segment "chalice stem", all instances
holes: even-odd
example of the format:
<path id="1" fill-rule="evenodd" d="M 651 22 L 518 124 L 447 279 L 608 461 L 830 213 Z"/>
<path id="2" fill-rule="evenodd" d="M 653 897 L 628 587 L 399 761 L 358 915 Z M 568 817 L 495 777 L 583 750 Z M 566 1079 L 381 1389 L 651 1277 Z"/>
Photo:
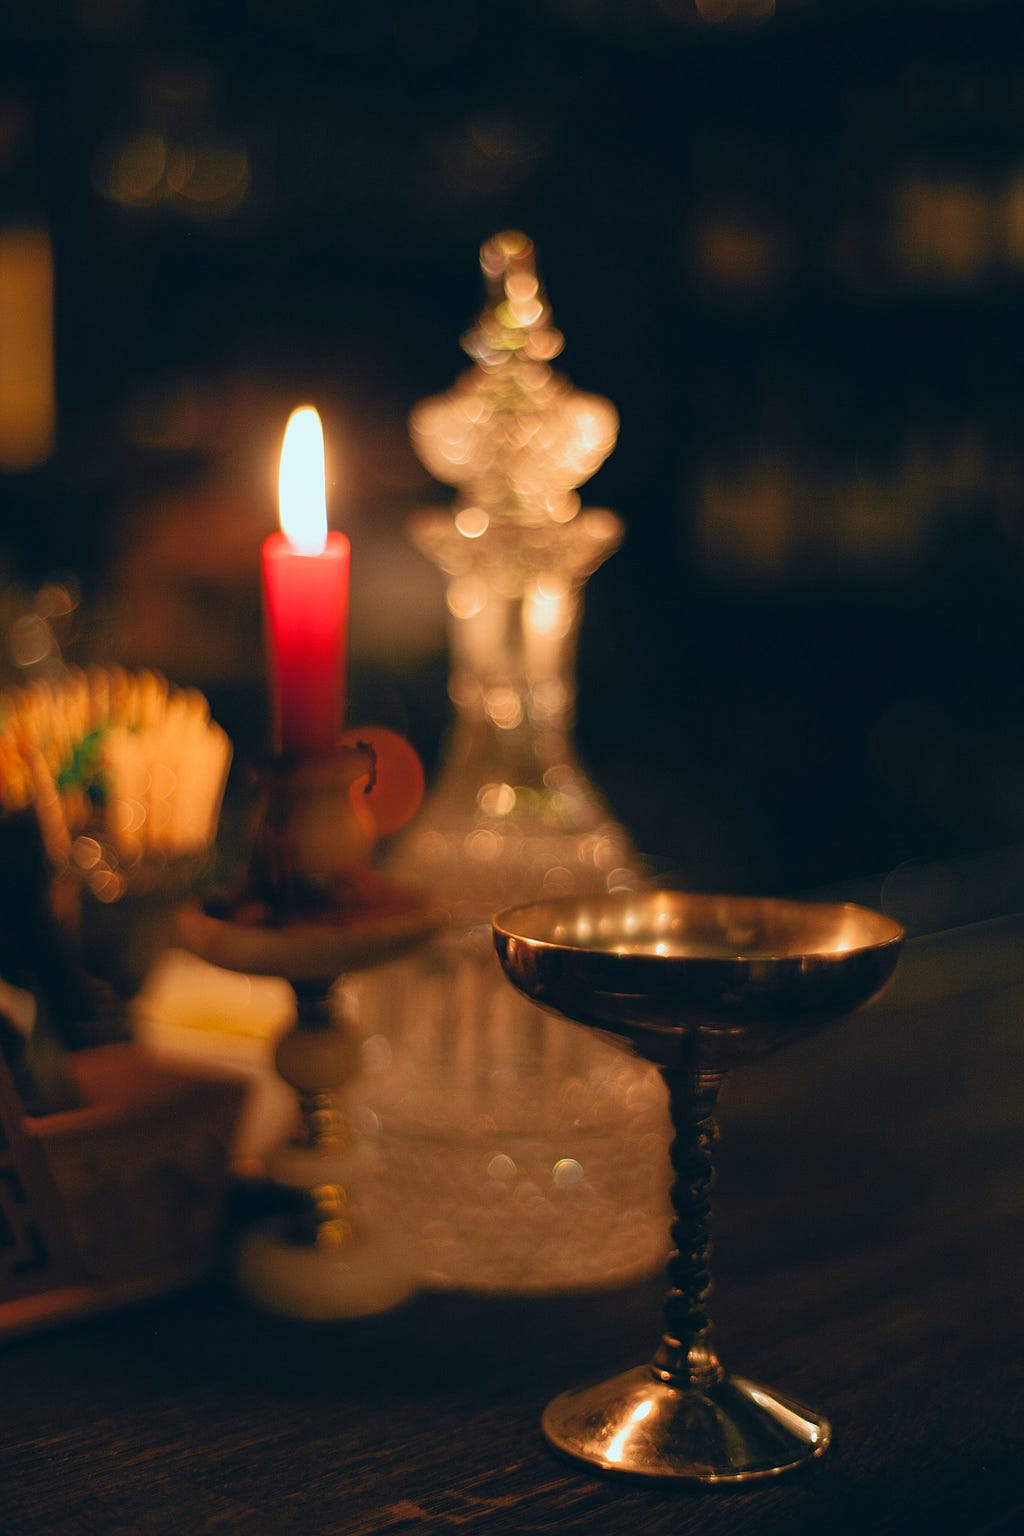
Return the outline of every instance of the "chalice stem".
<path id="1" fill-rule="evenodd" d="M 724 1374 L 716 1353 L 709 1304 L 712 1289 L 710 1219 L 717 1125 L 714 1116 L 719 1082 L 710 1082 L 689 1068 L 662 1069 L 667 1084 L 674 1137 L 669 1154 L 675 1176 L 671 1192 L 674 1216 L 671 1228 L 672 1251 L 668 1263 L 669 1288 L 664 1303 L 665 1331 L 651 1364 L 654 1371 L 665 1383 L 682 1388 L 705 1388 L 721 1380 Z"/>

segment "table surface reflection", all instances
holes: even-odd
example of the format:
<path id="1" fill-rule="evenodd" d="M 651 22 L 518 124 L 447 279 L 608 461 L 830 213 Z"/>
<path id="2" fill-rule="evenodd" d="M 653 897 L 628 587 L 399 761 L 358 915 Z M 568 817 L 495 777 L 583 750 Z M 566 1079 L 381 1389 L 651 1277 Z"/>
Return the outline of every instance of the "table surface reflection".
<path id="1" fill-rule="evenodd" d="M 565 1386 L 636 1363 L 651 1352 L 659 1320 L 660 1283 L 584 1298 L 523 1301 L 424 1295 L 399 1313 L 364 1323 L 310 1328 L 255 1313 L 237 1299 L 227 1279 L 6 1344 L 0 1428 L 4 1472 L 0 1524 L 5 1536 L 72 1533 L 277 1533 L 548 1532 L 735 1533 L 801 1532 L 1010 1531 L 1024 1522 L 1024 1375 L 1020 1278 L 1024 1261 L 1024 1124 L 1018 1087 L 1024 1062 L 1024 990 L 1015 986 L 924 1004 L 887 1003 L 734 1076 L 721 1096 L 722 1145 L 716 1199 L 717 1313 L 721 1350 L 730 1366 L 822 1406 L 835 1425 L 831 1452 L 800 1474 L 745 1492 L 653 1490 L 583 1475 L 555 1460 L 541 1440 L 538 1418 L 547 1399 Z"/>

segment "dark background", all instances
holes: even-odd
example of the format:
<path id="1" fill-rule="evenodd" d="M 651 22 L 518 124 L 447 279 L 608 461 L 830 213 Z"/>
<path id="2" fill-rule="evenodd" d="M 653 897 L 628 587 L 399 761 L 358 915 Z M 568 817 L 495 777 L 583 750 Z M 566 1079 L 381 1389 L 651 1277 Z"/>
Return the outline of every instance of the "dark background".
<path id="1" fill-rule="evenodd" d="M 578 742 L 598 781 L 657 868 L 692 886 L 787 891 L 1024 842 L 1021 318 L 1024 311 L 1024 65 L 1018 0 L 529 0 L 512 8 L 479 1 L 226 0 L 192 5 L 136 0 L 0 3 L 0 225 L 48 228 L 56 272 L 57 441 L 43 463 L 0 471 L 0 576 L 16 604 L 60 570 L 81 584 L 66 656 L 151 664 L 205 688 L 244 758 L 263 748 L 266 726 L 259 649 L 258 548 L 274 521 L 273 477 L 283 424 L 292 406 L 311 398 L 323 412 L 330 456 L 332 521 L 353 537 L 352 711 L 407 729 L 433 768 L 447 715 L 440 585 L 401 533 L 406 515 L 438 495 L 411 453 L 404 422 L 415 401 L 448 387 L 465 361 L 456 343 L 482 302 L 476 248 L 494 230 L 520 226 L 533 236 L 573 382 L 614 400 L 623 421 L 617 449 L 583 496 L 621 513 L 628 543 L 589 583 L 581 644 Z"/>

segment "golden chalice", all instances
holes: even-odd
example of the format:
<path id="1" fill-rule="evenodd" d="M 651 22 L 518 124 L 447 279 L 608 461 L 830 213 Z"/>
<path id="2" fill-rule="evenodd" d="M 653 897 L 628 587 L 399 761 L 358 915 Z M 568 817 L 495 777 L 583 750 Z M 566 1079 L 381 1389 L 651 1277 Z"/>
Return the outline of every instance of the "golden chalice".
<path id="1" fill-rule="evenodd" d="M 821 1415 L 783 1395 L 725 1371 L 717 1357 L 708 1305 L 711 1289 L 709 1222 L 717 1092 L 726 1073 L 874 1000 L 893 974 L 904 938 L 900 925 L 878 913 L 849 904 L 659 892 L 545 901 L 508 910 L 494 918 L 494 941 L 508 980 L 534 1002 L 574 1022 L 607 1034 L 659 1066 L 668 1086 L 675 1137 L 672 1148 L 674 1214 L 663 1337 L 651 1361 L 594 1386 L 566 1391 L 549 1403 L 541 1421 L 555 1450 L 606 1472 L 708 1483 L 735 1483 L 777 1475 L 821 1454 L 830 1442 L 830 1425 Z"/>

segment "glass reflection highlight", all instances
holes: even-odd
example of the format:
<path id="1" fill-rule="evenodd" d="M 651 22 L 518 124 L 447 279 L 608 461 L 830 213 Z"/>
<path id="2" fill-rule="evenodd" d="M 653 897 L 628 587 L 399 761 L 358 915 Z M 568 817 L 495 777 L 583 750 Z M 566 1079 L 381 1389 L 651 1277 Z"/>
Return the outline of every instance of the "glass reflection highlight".
<path id="1" fill-rule="evenodd" d="M 575 489 L 594 473 L 614 446 L 618 429 L 618 415 L 608 400 L 578 392 L 548 365 L 562 350 L 564 340 L 552 323 L 550 309 L 536 272 L 533 243 L 518 231 L 506 231 L 484 245 L 480 262 L 489 290 L 488 302 L 462 344 L 476 364 L 447 393 L 422 402 L 411 415 L 413 444 L 427 468 L 441 481 L 458 486 L 466 509 L 456 514 L 456 527 L 469 538 L 484 532 L 479 519 L 495 513 L 540 522 L 570 520 L 580 508 Z"/>

